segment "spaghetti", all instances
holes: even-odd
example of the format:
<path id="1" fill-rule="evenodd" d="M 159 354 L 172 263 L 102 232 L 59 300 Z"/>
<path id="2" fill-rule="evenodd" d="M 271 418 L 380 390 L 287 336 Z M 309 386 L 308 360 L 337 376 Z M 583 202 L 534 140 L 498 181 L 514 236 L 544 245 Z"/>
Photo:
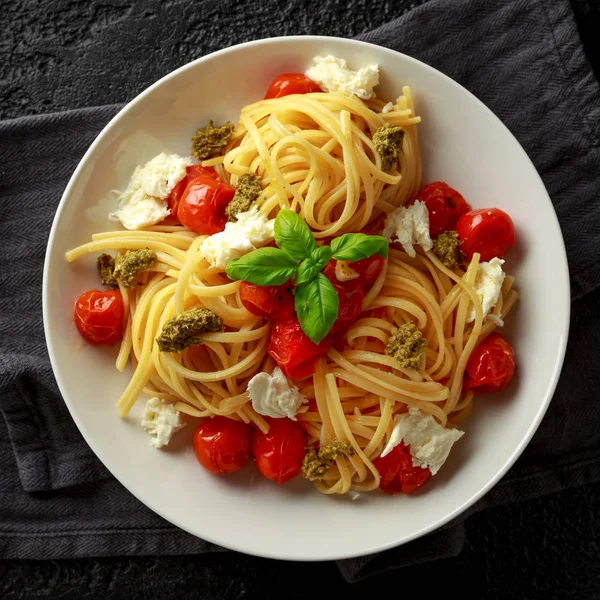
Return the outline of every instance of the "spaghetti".
<path id="1" fill-rule="evenodd" d="M 363 297 L 361 314 L 318 361 L 314 375 L 295 382 L 308 402 L 299 407 L 297 417 L 310 445 L 325 446 L 338 439 L 352 449 L 336 458 L 323 477 L 314 483 L 325 494 L 343 494 L 350 490 L 369 491 L 380 486 L 380 474 L 374 462 L 388 443 L 398 415 L 414 407 L 446 428 L 460 423 L 472 410 L 475 391 L 462 389 L 470 354 L 508 314 L 517 298 L 512 277 L 506 277 L 491 316 L 485 317 L 475 285 L 480 259 L 476 252 L 464 268 L 447 269 L 432 251 L 419 250 L 413 258 L 395 243 L 380 273 Z M 113 231 L 93 235 L 91 241 L 66 253 L 69 262 L 89 253 L 149 249 L 156 254 L 156 263 L 140 276 L 132 289 L 119 285 L 127 321 L 115 367 L 122 372 L 130 363 L 134 372 L 117 405 L 122 417 L 127 415 L 142 393 L 162 400 L 192 418 L 222 416 L 256 426 L 263 434 L 270 430 L 269 420 L 255 410 L 247 394 L 248 382 L 260 372 L 271 373 L 277 364 L 267 351 L 271 322 L 248 311 L 240 296 L 240 281 L 231 281 L 222 269 L 211 265 L 200 250 L 205 237 L 169 220 L 137 231 Z M 233 186 L 246 172 L 256 175 L 263 189 L 256 202 L 260 213 L 272 220 L 282 208 L 294 211 L 308 224 L 318 244 L 341 234 L 381 228 L 386 215 L 415 199 L 421 187 L 421 162 L 417 130 L 420 119 L 416 114 L 410 89 L 405 87 L 390 112 L 381 112 L 385 102 L 377 98 L 365 101 L 337 92 L 294 95 L 262 101 L 243 107 L 238 125 L 222 153 L 201 163 L 214 168 L 221 179 Z M 160 352 L 155 340 L 168 320 L 194 307 L 206 308 L 222 319 L 224 331 L 203 334 L 203 343 L 178 353 Z M 427 345 L 421 370 L 403 368 L 386 351 L 386 344 L 396 329 L 407 323 L 415 323 Z M 372 141 L 374 132 L 387 123 L 405 131 L 400 162 L 389 172 L 382 171 L 382 160 Z M 468 323 L 468 313 L 474 309 L 475 321 Z"/>

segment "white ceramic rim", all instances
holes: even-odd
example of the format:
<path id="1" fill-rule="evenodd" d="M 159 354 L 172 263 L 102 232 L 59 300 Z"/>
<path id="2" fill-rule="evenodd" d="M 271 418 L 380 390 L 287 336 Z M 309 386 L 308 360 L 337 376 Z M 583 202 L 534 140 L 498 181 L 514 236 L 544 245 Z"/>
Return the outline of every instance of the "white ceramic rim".
<path id="1" fill-rule="evenodd" d="M 347 559 L 382 551 L 405 544 L 437 529 L 454 519 L 480 499 L 502 478 L 523 452 L 538 428 L 547 410 L 557 385 L 564 360 L 568 338 L 570 318 L 570 284 L 567 258 L 562 231 L 551 200 L 546 190 L 548 201 L 553 211 L 555 224 L 563 244 L 560 263 L 554 265 L 558 276 L 563 282 L 564 303 L 567 313 L 550 381 L 539 409 L 525 435 L 501 468 L 479 491 L 449 513 L 401 540 L 364 548 L 361 552 L 342 553 L 326 557 L 317 558 L 286 553 L 286 557 L 268 552 L 258 552 L 242 544 L 225 543 L 216 536 L 202 537 L 208 542 L 237 551 L 266 558 L 305 561 Z M 116 126 L 124 116 L 157 87 L 180 73 L 217 56 L 242 48 L 265 44 L 292 43 L 299 40 L 321 42 L 332 40 L 350 41 L 348 39 L 330 36 L 281 36 L 252 41 L 228 47 L 195 60 L 171 72 L 157 81 L 124 106 L 102 130 L 83 156 L 68 183 L 62 196 L 54 218 L 47 245 L 44 266 L 42 289 L 44 331 L 51 364 L 61 394 L 74 421 L 85 440 L 102 463 L 111 471 L 100 448 L 93 443 L 85 425 L 78 417 L 76 408 L 65 392 L 66 388 L 56 369 L 56 362 L 50 343 L 48 304 L 48 281 L 47 276 L 51 250 L 59 219 L 66 205 L 66 200 L 72 189 L 77 185 L 81 171 L 109 130 Z M 451 85 L 460 89 L 488 111 L 502 128 L 513 137 L 522 155 L 518 159 L 529 163 L 545 191 L 543 182 L 531 160 L 518 141 L 499 118 L 472 93 L 452 79 L 429 65 L 407 55 L 385 47 L 357 40 L 351 41 L 369 47 L 374 47 L 394 57 L 401 56 L 406 60 L 418 64 L 424 69 L 433 71 Z M 178 517 L 166 515 L 154 505 L 152 497 L 142 498 L 130 491 L 126 482 L 115 476 L 117 480 L 141 502 L 167 521 L 195 536 Z"/>

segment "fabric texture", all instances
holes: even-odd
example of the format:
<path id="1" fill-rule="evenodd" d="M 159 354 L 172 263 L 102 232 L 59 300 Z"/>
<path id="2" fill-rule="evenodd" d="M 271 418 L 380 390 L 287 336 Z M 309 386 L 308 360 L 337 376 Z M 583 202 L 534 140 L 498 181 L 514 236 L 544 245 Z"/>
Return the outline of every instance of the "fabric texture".
<path id="1" fill-rule="evenodd" d="M 527 450 L 506 477 L 465 515 L 428 536 L 381 554 L 337 563 L 348 582 L 385 570 L 458 554 L 464 540 L 463 521 L 467 515 L 490 506 L 534 497 L 575 485 L 600 480 L 600 431 L 596 403 L 600 380 L 597 364 L 600 357 L 600 245 L 600 88 L 585 58 L 568 2 L 548 0 L 434 0 L 359 38 L 409 54 L 441 70 L 473 92 L 504 121 L 527 151 L 541 175 L 554 203 L 564 234 L 571 273 L 573 316 L 565 366 L 550 409 Z M 99 131 L 120 109 L 114 105 L 0 122 L 0 197 L 3 209 L 0 224 L 0 406 L 4 419 L 0 421 L 0 557 L 61 558 L 85 556 L 183 554 L 221 550 L 170 525 L 142 505 L 117 482 L 93 454 L 74 425 L 56 387 L 47 356 L 41 315 L 41 284 L 46 243 L 54 212 L 71 173 Z"/>

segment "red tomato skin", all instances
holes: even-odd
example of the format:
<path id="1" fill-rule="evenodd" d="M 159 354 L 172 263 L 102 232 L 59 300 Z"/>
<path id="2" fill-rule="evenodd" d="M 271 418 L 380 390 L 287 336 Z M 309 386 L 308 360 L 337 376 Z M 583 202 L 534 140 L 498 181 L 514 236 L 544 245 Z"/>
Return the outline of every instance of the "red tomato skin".
<path id="1" fill-rule="evenodd" d="M 350 263 L 350 267 L 357 272 L 360 276 L 358 280 L 365 289 L 370 288 L 375 282 L 381 273 L 385 263 L 385 259 L 379 255 L 375 254 L 370 257 L 359 260 Z"/>
<path id="2" fill-rule="evenodd" d="M 333 286 L 339 297 L 338 317 L 331 329 L 331 333 L 335 334 L 348 329 L 360 315 L 364 298 L 363 288 L 357 279 L 342 283 L 334 283 Z"/>
<path id="3" fill-rule="evenodd" d="M 400 443 L 388 454 L 384 457 L 378 457 L 373 462 L 380 475 L 380 489 L 384 492 L 390 494 L 402 493 L 409 494 L 421 487 L 431 478 L 431 472 L 429 468 L 415 467 L 412 463 L 412 457 L 408 448 L 404 443 Z"/>
<path id="4" fill-rule="evenodd" d="M 263 477 L 276 482 L 282 484 L 294 478 L 301 472 L 303 459 L 306 452 L 307 439 L 306 435 L 300 426 L 288 418 L 277 419 L 265 417 L 270 426 L 269 430 L 265 435 L 257 428 L 252 431 L 252 451 L 259 471 Z"/>
<path id="5" fill-rule="evenodd" d="M 424 202 L 427 207 L 429 215 L 430 236 L 434 238 L 445 231 L 454 229 L 459 218 L 470 210 L 470 207 L 462 195 L 444 182 L 438 181 L 424 186 L 418 193 L 415 199 L 407 204 L 413 204 L 416 200 Z"/>
<path id="6" fill-rule="evenodd" d="M 241 301 L 245 308 L 254 315 L 263 317 L 272 320 L 277 320 L 282 321 L 290 319 L 295 315 L 295 303 L 293 293 L 292 295 L 293 284 L 288 282 L 280 286 L 258 286 L 248 282 L 242 281 L 240 285 L 239 292 Z"/>
<path id="7" fill-rule="evenodd" d="M 199 463 L 209 471 L 215 474 L 223 474 L 237 471 L 244 467 L 250 459 L 251 435 L 251 430 L 248 425 L 240 421 L 235 421 L 223 416 L 216 416 L 205 421 L 198 427 L 194 435 L 193 444 L 196 457 Z"/>
<path id="8" fill-rule="evenodd" d="M 200 175 L 189 182 L 179 202 L 177 216 L 182 225 L 199 234 L 210 235 L 224 230 L 227 219 L 225 210 L 235 193 L 235 188 L 219 180 L 218 181 L 207 175 Z"/>
<path id="9" fill-rule="evenodd" d="M 513 222 L 509 215 L 497 208 L 475 210 L 468 212 L 461 216 L 456 225 L 456 229 L 461 243 L 461 249 L 470 261 L 475 253 L 480 253 L 480 262 L 487 262 L 495 257 L 502 258 L 509 247 L 513 246 L 515 242 L 515 231 Z"/>
<path id="10" fill-rule="evenodd" d="M 317 84 L 302 73 L 285 73 L 276 77 L 270 84 L 264 99 L 280 98 L 292 94 L 303 94 L 317 92 L 323 92 Z"/>
<path id="11" fill-rule="evenodd" d="M 275 322 L 271 330 L 267 344 L 267 353 L 277 362 L 285 376 L 294 379 L 300 379 L 314 374 L 318 360 L 328 351 L 331 345 L 331 340 L 328 335 L 319 345 L 313 343 L 303 331 L 297 318 Z"/>
<path id="12" fill-rule="evenodd" d="M 219 177 L 216 171 L 213 167 L 204 167 L 200 165 L 191 165 L 186 168 L 186 174 L 183 179 L 177 183 L 167 198 L 167 202 L 172 215 L 176 216 L 180 199 L 190 181 L 201 175 L 205 175 L 218 181 Z"/>
<path id="13" fill-rule="evenodd" d="M 477 392 L 488 393 L 504 389 L 513 378 L 515 369 L 515 355 L 512 346 L 500 335 L 494 332 L 475 348 L 466 365 L 464 382 L 463 386 L 465 390 L 475 389 Z"/>
<path id="14" fill-rule="evenodd" d="M 77 328 L 86 341 L 93 344 L 102 344 L 111 345 L 122 339 L 124 320 L 124 306 L 121 294 L 118 290 L 103 291 L 91 290 L 77 298 L 74 308 L 74 320 Z"/>

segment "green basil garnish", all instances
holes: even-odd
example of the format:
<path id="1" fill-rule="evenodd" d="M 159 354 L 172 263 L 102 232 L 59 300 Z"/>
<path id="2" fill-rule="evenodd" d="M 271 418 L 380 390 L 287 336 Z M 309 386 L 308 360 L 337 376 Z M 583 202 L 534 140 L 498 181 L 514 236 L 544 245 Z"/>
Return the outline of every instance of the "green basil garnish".
<path id="1" fill-rule="evenodd" d="M 359 233 L 357 234 L 345 234 L 333 240 L 331 246 L 334 258 L 338 260 L 357 261 L 371 256 L 376 253 L 384 258 L 388 258 L 389 242 L 385 237 L 379 236 L 372 236 Z"/>
<path id="2" fill-rule="evenodd" d="M 301 327 L 312 342 L 318 344 L 326 337 L 337 318 L 339 303 L 339 298 L 332 284 L 321 272 L 315 278 L 297 286 L 295 296 L 295 308 Z"/>
<path id="3" fill-rule="evenodd" d="M 280 248 L 267 247 L 256 250 L 237 259 L 232 260 L 227 264 L 226 272 L 228 277 L 233 280 L 243 280 L 261 286 L 273 286 L 282 285 L 296 274 L 298 267 L 298 263 Z"/>
<path id="4" fill-rule="evenodd" d="M 309 227 L 294 211 L 283 209 L 278 213 L 275 223 L 274 230 L 275 241 L 278 247 L 297 260 L 302 260 L 310 257 L 316 247 L 316 243 Z"/>

